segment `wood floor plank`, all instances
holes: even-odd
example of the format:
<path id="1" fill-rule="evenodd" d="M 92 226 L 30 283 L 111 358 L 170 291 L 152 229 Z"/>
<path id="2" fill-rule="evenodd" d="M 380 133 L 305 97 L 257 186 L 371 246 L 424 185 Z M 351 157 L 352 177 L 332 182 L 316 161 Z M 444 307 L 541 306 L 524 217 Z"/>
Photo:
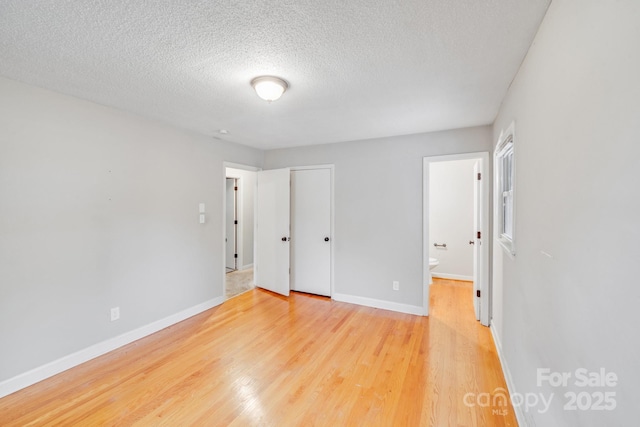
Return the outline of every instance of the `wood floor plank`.
<path id="1" fill-rule="evenodd" d="M 336 302 L 327 298 L 295 293 L 289 299 L 258 289 L 242 294 L 217 307 L 0 400 L 0 426 L 178 426 L 429 426 L 517 426 L 512 407 L 497 408 L 465 405 L 465 393 L 490 393 L 506 387 L 489 329 L 481 326 L 474 319 L 470 283 L 436 279 L 431 289 L 431 316 L 427 318 Z"/>

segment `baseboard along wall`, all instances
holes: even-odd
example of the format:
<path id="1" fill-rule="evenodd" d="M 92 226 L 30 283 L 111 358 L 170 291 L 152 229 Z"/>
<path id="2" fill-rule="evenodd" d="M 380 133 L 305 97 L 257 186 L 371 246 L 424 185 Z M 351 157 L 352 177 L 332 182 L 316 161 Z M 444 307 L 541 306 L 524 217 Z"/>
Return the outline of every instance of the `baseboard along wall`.
<path id="1" fill-rule="evenodd" d="M 0 398 L 8 395 L 88 361 L 135 341 L 145 337 L 223 303 L 226 297 L 217 297 L 141 327 L 104 341 L 58 359 L 4 381 L 0 382 Z"/>

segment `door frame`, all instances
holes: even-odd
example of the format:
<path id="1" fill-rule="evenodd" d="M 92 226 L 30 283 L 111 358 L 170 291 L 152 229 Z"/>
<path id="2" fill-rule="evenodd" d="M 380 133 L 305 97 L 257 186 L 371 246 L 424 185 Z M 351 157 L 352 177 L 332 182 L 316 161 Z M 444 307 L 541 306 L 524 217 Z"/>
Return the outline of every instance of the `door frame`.
<path id="1" fill-rule="evenodd" d="M 335 164 L 318 164 L 320 165 L 299 166 L 289 167 L 291 171 L 309 170 L 318 169 L 330 169 L 330 243 L 330 291 L 332 300 L 335 293 L 334 286 L 334 255 L 335 251 L 334 240 L 335 242 L 334 233 L 335 204 L 334 201 L 335 188 L 334 184 Z"/>
<path id="2" fill-rule="evenodd" d="M 491 290 L 490 275 L 491 237 L 490 221 L 491 207 L 490 202 L 491 190 L 490 159 L 489 152 L 473 152 L 449 155 L 423 157 L 423 279 L 423 314 L 428 316 L 429 311 L 430 275 L 429 266 L 429 182 L 430 163 L 463 160 L 477 160 L 481 161 L 482 187 L 482 197 L 480 201 L 482 213 L 481 227 L 484 237 L 484 243 L 481 247 L 482 272 L 478 280 L 481 294 L 480 307 L 480 321 L 482 325 L 489 326 L 491 315 Z"/>
<path id="3" fill-rule="evenodd" d="M 226 267 L 225 257 L 226 251 L 225 239 L 226 237 L 226 180 L 227 176 L 226 169 L 229 168 L 257 172 L 263 169 L 257 167 L 241 164 L 225 161 L 223 161 L 222 173 L 222 177 L 221 181 L 222 185 L 222 194 L 221 196 L 222 200 L 221 207 L 222 211 L 221 232 L 222 237 L 221 239 L 222 253 L 221 262 L 222 270 L 221 268 L 220 295 L 224 297 L 225 295 Z M 254 212 L 255 210 L 255 198 L 257 195 L 254 190 Z M 241 239 L 241 235 L 236 236 L 238 243 Z M 255 243 L 254 245 L 254 264 L 255 262 Z M 254 220 L 254 241 L 255 239 L 255 224 Z M 240 194 L 238 194 L 238 199 L 241 199 Z M 239 223 L 241 219 L 239 215 L 238 219 Z"/>

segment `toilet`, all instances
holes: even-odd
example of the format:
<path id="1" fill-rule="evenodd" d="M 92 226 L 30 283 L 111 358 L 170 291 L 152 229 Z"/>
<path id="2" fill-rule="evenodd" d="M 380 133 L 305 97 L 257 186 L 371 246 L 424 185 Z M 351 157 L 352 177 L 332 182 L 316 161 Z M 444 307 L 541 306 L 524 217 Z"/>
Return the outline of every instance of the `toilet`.
<path id="1" fill-rule="evenodd" d="M 429 271 L 433 270 L 435 268 L 439 265 L 439 260 L 436 258 L 430 257 L 429 260 Z M 430 277 L 430 282 L 428 283 L 433 284 L 431 272 L 429 275 Z"/>

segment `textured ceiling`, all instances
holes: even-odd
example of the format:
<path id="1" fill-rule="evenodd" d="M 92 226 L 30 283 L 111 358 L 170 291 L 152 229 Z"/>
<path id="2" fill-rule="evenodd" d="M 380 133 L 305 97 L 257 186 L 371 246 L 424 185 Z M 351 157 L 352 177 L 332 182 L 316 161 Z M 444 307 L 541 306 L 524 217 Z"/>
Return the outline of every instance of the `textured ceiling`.
<path id="1" fill-rule="evenodd" d="M 551 0 L 275 0 L 271 1 L 169 0 L 0 0 L 0 75 L 156 119 L 212 136 L 264 149 L 353 140 L 473 126 L 491 123 Z M 291 87 L 279 101 L 269 104 L 257 97 L 250 86 L 251 79 L 263 74 L 280 76 L 288 81 Z M 229 135 L 220 135 L 219 129 L 228 129 Z"/>

